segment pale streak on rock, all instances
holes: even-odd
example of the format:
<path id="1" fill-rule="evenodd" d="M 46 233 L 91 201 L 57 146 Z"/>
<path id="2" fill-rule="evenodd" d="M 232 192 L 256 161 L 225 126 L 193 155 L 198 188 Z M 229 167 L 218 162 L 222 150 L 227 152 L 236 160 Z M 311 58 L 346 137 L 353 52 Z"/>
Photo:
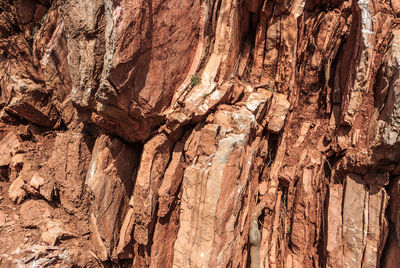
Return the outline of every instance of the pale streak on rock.
<path id="1" fill-rule="evenodd" d="M 172 155 L 172 159 L 166 170 L 160 187 L 158 191 L 158 200 L 159 202 L 158 217 L 164 217 L 169 211 L 171 204 L 177 193 L 178 189 L 183 177 L 184 168 L 183 155 L 183 151 L 184 143 L 178 142 L 174 147 Z"/>
<path id="2" fill-rule="evenodd" d="M 363 267 L 379 267 L 380 262 L 380 258 L 382 255 L 384 245 L 386 240 L 387 234 L 385 223 L 386 219 L 385 212 L 388 200 L 386 190 L 378 186 L 371 186 L 369 190 L 369 198 L 368 207 L 368 211 L 369 211 L 367 220 L 368 222 L 368 229 L 366 237 L 366 242 L 364 255 L 363 262 Z"/>
<path id="3" fill-rule="evenodd" d="M 331 184 L 329 187 L 329 197 L 327 213 L 327 244 L 326 248 L 327 254 L 327 267 L 334 267 L 343 265 L 343 255 L 342 232 L 342 213 L 343 191 L 343 186 L 339 184 L 335 185 Z"/>
<path id="4" fill-rule="evenodd" d="M 268 112 L 266 116 L 267 117 L 266 119 L 268 123 L 268 127 L 267 125 L 268 130 L 274 133 L 279 133 L 284 125 L 290 106 L 290 104 L 285 95 L 275 93 L 272 98 L 272 102 Z"/>
<path id="5" fill-rule="evenodd" d="M 163 134 L 156 136 L 146 143 L 143 150 L 140 166 L 138 172 L 133 195 L 135 226 L 134 235 L 136 242 L 147 246 L 149 233 L 149 225 L 153 218 L 157 201 L 156 196 L 158 190 L 170 157 L 170 152 L 172 148 L 171 141 Z"/>
<path id="6" fill-rule="evenodd" d="M 195 267 L 206 267 L 209 261 L 213 243 L 214 232 L 209 232 L 215 228 L 215 221 L 217 205 L 222 185 L 221 182 L 225 174 L 225 165 L 229 160 L 235 148 L 244 146 L 246 139 L 244 135 L 233 135 L 222 139 L 219 142 L 218 148 L 211 165 L 206 174 L 199 171 L 200 167 L 193 167 L 186 169 L 183 184 L 183 195 L 181 208 L 182 210 L 180 218 L 181 224 L 175 246 L 174 267 L 188 266 L 195 261 Z M 193 188 L 204 188 L 204 193 L 196 193 Z M 204 200 L 196 206 L 197 200 Z M 192 246 L 186 244 L 191 241 Z"/>
<path id="7" fill-rule="evenodd" d="M 101 135 L 96 141 L 88 174 L 85 182 L 93 196 L 92 205 L 92 209 L 91 224 L 97 226 L 93 226 L 99 233 L 107 250 L 107 255 L 115 259 L 117 258 L 117 252 L 116 250 L 119 234 L 123 224 L 123 218 L 128 209 L 128 202 L 133 190 L 133 176 L 136 166 L 137 152 L 134 147 L 127 145 L 115 138 L 111 138 L 106 135 Z M 131 159 L 127 163 L 126 159 Z M 101 252 L 105 250 L 101 248 Z M 101 257 L 105 254 L 101 253 Z"/>
<path id="8" fill-rule="evenodd" d="M 361 179 L 360 177 L 354 174 L 349 174 L 346 178 L 343 203 L 343 232 L 344 254 L 344 267 L 360 267 L 362 263 L 362 254 L 364 246 L 364 216 L 366 195 L 367 193 L 364 185 L 360 183 Z"/>
<path id="9" fill-rule="evenodd" d="M 342 119 L 345 124 L 352 126 L 354 121 L 356 112 L 361 104 L 363 95 L 369 85 L 368 82 L 370 75 L 371 66 L 374 60 L 373 45 L 375 40 L 372 34 L 375 29 L 373 29 L 371 9 L 373 5 L 370 0 L 357 0 L 354 6 L 359 17 L 359 26 L 356 34 L 358 39 L 362 39 L 360 43 L 355 49 L 355 53 L 357 53 L 358 63 L 355 65 L 353 77 L 349 77 L 349 81 L 347 85 L 348 95 L 344 100 L 342 106 Z"/>

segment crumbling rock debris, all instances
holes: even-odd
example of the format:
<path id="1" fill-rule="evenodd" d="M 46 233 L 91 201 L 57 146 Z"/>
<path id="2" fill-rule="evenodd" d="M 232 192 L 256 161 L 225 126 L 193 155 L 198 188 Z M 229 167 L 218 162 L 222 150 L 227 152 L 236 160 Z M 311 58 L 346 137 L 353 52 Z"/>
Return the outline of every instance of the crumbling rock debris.
<path id="1" fill-rule="evenodd" d="M 70 231 L 66 231 L 68 230 L 63 229 L 62 224 L 61 222 L 48 221 L 47 224 L 46 231 L 42 233 L 41 238 L 43 241 L 52 246 L 54 246 L 61 240 L 72 238 L 77 236 Z"/>
<path id="2" fill-rule="evenodd" d="M 26 192 L 23 189 L 24 181 L 22 177 L 19 177 L 11 183 L 8 193 L 10 199 L 14 202 L 18 204 L 22 203 L 22 202 L 26 196 Z"/>
<path id="3" fill-rule="evenodd" d="M 2 0 L 0 7 L 0 266 L 41 267 L 400 267 L 400 220 L 399 209 L 400 183 L 400 100 L 399 96 L 400 38 L 400 1 L 354 0 L 326 1 L 286 0 L 201 1 L 155 0 L 90 0 Z"/>
<path id="4" fill-rule="evenodd" d="M 11 130 L 8 134 L 3 137 L 0 143 L 0 165 L 1 167 L 5 167 L 9 166 L 12 160 L 13 156 L 13 155 L 18 148 L 20 146 L 21 142 L 18 136 L 12 131 Z"/>

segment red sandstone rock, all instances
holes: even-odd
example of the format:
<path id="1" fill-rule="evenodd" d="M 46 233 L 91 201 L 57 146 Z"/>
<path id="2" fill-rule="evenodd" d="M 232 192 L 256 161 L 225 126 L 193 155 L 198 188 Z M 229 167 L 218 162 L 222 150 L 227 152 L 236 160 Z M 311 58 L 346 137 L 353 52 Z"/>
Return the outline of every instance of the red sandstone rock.
<path id="1" fill-rule="evenodd" d="M 327 215 L 327 244 L 326 248 L 327 254 L 327 267 L 343 266 L 343 249 L 342 234 L 343 228 L 342 211 L 343 193 L 343 189 L 342 185 L 330 185 L 329 190 L 329 199 Z"/>
<path id="2" fill-rule="evenodd" d="M 0 2 L 0 200 L 0 265 L 80 267 L 122 266 L 149 267 L 399 267 L 399 202 L 400 148 L 399 91 L 400 23 L 396 17 L 400 12 L 399 1 L 354 0 L 338 1 L 192 1 L 127 1 L 77 1 L 18 0 Z"/>
<path id="3" fill-rule="evenodd" d="M 17 204 L 20 204 L 24 200 L 26 196 L 26 192 L 23 190 L 24 180 L 20 177 L 18 177 L 15 181 L 14 180 L 10 186 L 8 193 L 10 199 Z"/>
<path id="4" fill-rule="evenodd" d="M 111 138 L 106 135 L 100 135 L 97 139 L 93 149 L 92 157 L 86 178 L 85 184 L 92 195 L 92 212 L 90 218 L 90 222 L 94 240 L 95 248 L 103 248 L 99 253 L 99 258 L 105 261 L 108 257 L 117 258 L 114 248 L 116 247 L 123 217 L 127 211 L 129 198 L 132 193 L 134 181 L 133 175 L 135 171 L 137 152 L 133 146 L 127 145 L 115 138 Z"/>
<path id="5" fill-rule="evenodd" d="M 149 230 L 151 228 L 150 224 L 155 214 L 156 202 L 156 194 L 160 186 L 163 175 L 167 167 L 170 155 L 171 147 L 171 143 L 164 134 L 162 134 L 155 137 L 145 144 L 142 155 L 141 162 L 137 175 L 137 178 L 133 194 L 133 206 L 135 222 L 134 236 L 136 241 L 141 244 L 146 245 L 148 244 Z"/>
<path id="6" fill-rule="evenodd" d="M 285 122 L 286 116 L 288 112 L 290 105 L 285 96 L 278 94 L 274 94 L 273 96 L 271 105 L 269 110 L 266 116 L 267 118 L 268 126 L 268 130 L 272 132 L 273 133 L 278 133 L 282 128 Z"/>
<path id="7" fill-rule="evenodd" d="M 3 138 L 2 139 L 0 143 L 0 166 L 8 166 L 12 160 L 13 154 L 18 147 L 20 146 L 21 142 L 19 138 L 15 133 L 11 131 Z"/>

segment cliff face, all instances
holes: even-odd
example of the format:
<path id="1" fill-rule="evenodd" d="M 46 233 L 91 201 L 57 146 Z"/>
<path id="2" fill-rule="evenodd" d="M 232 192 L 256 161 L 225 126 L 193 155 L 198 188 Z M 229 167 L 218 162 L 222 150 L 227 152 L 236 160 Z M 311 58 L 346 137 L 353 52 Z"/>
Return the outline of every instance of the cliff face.
<path id="1" fill-rule="evenodd" d="M 0 139 L 0 262 L 1 266 L 155 267 L 400 267 L 400 20 L 400 1 L 386 0 L 309 1 L 305 0 L 166 0 L 64 0 L 2 0 L 0 4 Z"/>

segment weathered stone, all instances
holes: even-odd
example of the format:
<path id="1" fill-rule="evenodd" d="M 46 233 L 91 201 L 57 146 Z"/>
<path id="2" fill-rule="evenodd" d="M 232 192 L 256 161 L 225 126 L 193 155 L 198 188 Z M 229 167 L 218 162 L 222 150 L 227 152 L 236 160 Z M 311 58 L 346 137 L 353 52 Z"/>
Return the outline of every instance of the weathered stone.
<path id="1" fill-rule="evenodd" d="M 21 217 L 21 218 L 27 222 L 32 221 L 33 221 L 37 223 L 41 222 L 42 219 L 50 217 L 52 210 L 51 206 L 48 203 L 43 200 L 28 200 L 22 204 L 19 211 L 20 211 Z"/>
<path id="2" fill-rule="evenodd" d="M 95 250 L 99 259 L 103 261 L 107 261 L 109 258 L 109 251 L 103 241 L 100 232 L 99 232 L 96 218 L 93 213 L 90 216 L 90 228 L 92 240 L 92 243 Z"/>
<path id="3" fill-rule="evenodd" d="M 290 104 L 285 95 L 274 93 L 272 98 L 272 102 L 270 107 L 266 116 L 267 118 L 268 126 L 268 130 L 274 133 L 279 133 L 284 125 L 287 114 L 289 110 Z"/>
<path id="4" fill-rule="evenodd" d="M 30 185 L 37 190 L 39 190 L 41 186 L 43 186 L 45 183 L 45 179 L 37 173 L 35 173 L 30 182 Z"/>
<path id="5" fill-rule="evenodd" d="M 216 220 L 217 207 L 218 201 L 222 192 L 222 182 L 226 176 L 231 178 L 240 174 L 239 172 L 235 173 L 235 170 L 225 170 L 225 164 L 233 160 L 239 161 L 236 154 L 240 155 L 241 151 L 239 148 L 243 148 L 245 140 L 245 135 L 234 135 L 220 140 L 214 159 L 210 161 L 210 165 L 205 165 L 203 172 L 200 167 L 190 167 L 186 169 L 183 182 L 183 197 L 181 207 L 182 211 L 180 217 L 180 227 L 175 245 L 174 266 L 187 266 L 192 260 L 196 260 L 197 266 L 207 266 L 210 261 L 213 244 L 214 228 L 218 228 Z M 206 192 L 196 192 L 195 188 L 200 188 L 206 188 Z"/>
<path id="6" fill-rule="evenodd" d="M 152 255 L 150 267 L 172 267 L 173 263 L 174 253 L 174 245 L 177 237 L 179 226 L 179 218 L 180 210 L 178 206 L 179 205 L 178 201 L 172 203 L 169 213 L 162 218 L 159 217 L 155 226 L 153 238 L 153 243 L 151 249 Z"/>
<path id="7" fill-rule="evenodd" d="M 89 137 L 84 137 L 81 133 L 74 131 L 59 133 L 56 137 L 51 156 L 38 173 L 44 180 L 44 184 L 40 187 L 40 192 L 47 200 L 51 201 L 53 190 L 58 187 L 63 189 L 59 193 L 59 198 L 62 205 L 68 210 L 77 212 L 77 207 L 81 204 L 87 205 L 87 196 L 85 196 L 84 183 L 87 170 L 88 170 L 90 158 L 90 153 L 89 148 L 91 141 Z M 32 177 L 27 178 L 29 181 Z"/>
<path id="8" fill-rule="evenodd" d="M 48 178 L 44 178 L 47 176 L 44 176 L 38 173 L 35 173 L 32 177 L 29 183 L 29 185 L 33 188 L 26 187 L 26 191 L 33 195 L 40 196 L 48 201 L 53 201 L 53 197 L 55 196 L 56 187 L 54 181 L 53 181 Z"/>
<path id="9" fill-rule="evenodd" d="M 250 94 L 246 102 L 246 107 L 254 114 L 257 121 L 259 121 L 266 111 L 266 107 L 267 107 L 272 96 L 272 93 L 268 91 L 263 91 L 265 92 L 255 92 Z"/>
<path id="10" fill-rule="evenodd" d="M 12 158 L 10 163 L 10 167 L 15 171 L 18 172 L 22 170 L 24 163 L 24 155 L 22 154 L 15 154 Z"/>
<path id="11" fill-rule="evenodd" d="M 63 223 L 62 222 L 54 221 L 47 221 L 47 224 L 46 231 L 42 233 L 41 238 L 43 241 L 50 245 L 55 246 L 59 241 L 76 237 L 72 232 L 66 230 L 62 227 Z"/>
<path id="12" fill-rule="evenodd" d="M 385 213 L 386 208 L 388 200 L 387 196 L 386 191 L 378 186 L 371 186 L 369 190 L 369 198 L 367 206 L 368 213 L 367 226 L 367 232 L 365 240 L 365 250 L 363 260 L 363 267 L 380 267 L 380 261 L 387 236 L 388 229 Z"/>
<path id="13" fill-rule="evenodd" d="M 158 216 L 163 218 L 169 211 L 172 203 L 177 193 L 179 185 L 180 185 L 183 177 L 184 165 L 183 159 L 183 155 L 184 143 L 178 142 L 173 149 L 172 158 L 166 170 L 160 187 L 158 191 L 158 203 L 159 201 Z"/>
<path id="14" fill-rule="evenodd" d="M 8 113 L 14 114 L 27 120 L 35 124 L 42 126 L 49 127 L 53 127 L 59 121 L 59 117 L 57 112 L 51 101 L 51 97 L 48 93 L 43 90 L 41 85 L 36 84 L 32 81 L 27 79 L 14 79 L 14 84 L 13 86 L 15 94 L 10 101 L 7 106 L 5 111 Z"/>
<path id="15" fill-rule="evenodd" d="M 12 154 L 15 150 L 17 148 L 21 145 L 21 142 L 17 135 L 12 131 L 10 131 L 0 142 L 0 166 L 8 166 L 10 163 L 12 158 Z"/>
<path id="16" fill-rule="evenodd" d="M 1 211 L 0 212 L 0 227 L 3 227 L 5 224 L 7 220 L 7 217 L 5 213 Z"/>
<path id="17" fill-rule="evenodd" d="M 388 194 L 390 195 L 389 206 L 388 220 L 389 230 L 387 238 L 387 243 L 385 247 L 386 253 L 382 256 L 381 263 L 382 267 L 388 268 L 391 267 L 396 267 L 400 265 L 400 257 L 399 253 L 400 247 L 400 204 L 399 200 L 400 194 L 400 177 L 396 177 L 389 188 Z M 381 245 L 386 241 L 382 241 Z"/>
<path id="18" fill-rule="evenodd" d="M 343 185 L 329 185 L 329 196 L 327 216 L 327 243 L 326 247 L 327 255 L 327 267 L 332 267 L 343 266 L 343 253 L 342 230 L 342 213 L 343 191 Z"/>
<path id="19" fill-rule="evenodd" d="M 197 160 L 185 169 L 182 184 L 182 194 L 179 230 L 174 247 L 174 254 L 173 265 L 177 267 L 190 265 L 195 259 L 196 267 L 209 266 L 226 266 L 232 259 L 232 253 L 235 248 L 236 239 L 235 234 L 226 230 L 233 230 L 239 212 L 237 208 L 243 197 L 242 191 L 247 179 L 249 169 L 252 162 L 252 151 L 246 152 L 246 146 L 250 134 L 256 125 L 254 116 L 247 108 L 233 109 L 224 106 L 218 110 L 212 123 L 197 128 L 188 139 L 184 147 L 187 154 Z M 205 189 L 200 192 L 196 189 Z M 220 256 L 215 252 L 221 252 Z"/>
<path id="20" fill-rule="evenodd" d="M 98 244 L 104 244 L 99 251 L 102 260 L 108 258 L 105 256 L 116 258 L 115 248 L 117 244 L 120 230 L 123 218 L 128 208 L 128 201 L 133 191 L 134 177 L 133 177 L 137 163 L 137 151 L 135 147 L 125 144 L 116 138 L 112 138 L 106 135 L 102 135 L 97 138 L 93 151 L 92 156 L 85 183 L 93 196 L 92 203 L 92 207 L 93 213 L 90 218 L 90 222 L 93 230 L 97 230 L 93 235 Z M 104 247 L 106 248 L 106 255 L 104 252 Z M 99 239 L 104 240 L 101 243 Z"/>
<path id="21" fill-rule="evenodd" d="M 23 202 L 26 196 L 26 192 L 23 189 L 23 187 L 25 183 L 22 177 L 18 177 L 17 179 L 12 182 L 8 191 L 8 194 L 11 200 L 17 204 L 19 204 Z"/>
<path id="22" fill-rule="evenodd" d="M 167 108 L 176 89 L 185 79 L 198 43 L 200 12 L 199 2 L 193 1 L 178 1 L 174 0 L 167 3 L 158 1 L 150 3 L 143 1 L 136 2 L 133 6 L 130 1 L 122 1 L 114 5 L 109 1 L 90 1 L 82 2 L 68 1 L 65 5 L 69 13 L 71 22 L 69 31 L 73 32 L 80 28 L 82 22 L 88 29 L 96 30 L 96 22 L 102 19 L 96 10 L 104 10 L 105 36 L 99 37 L 105 39 L 103 44 L 99 44 L 94 40 L 82 36 L 83 42 L 74 36 L 68 39 L 69 47 L 80 44 L 85 44 L 87 48 L 74 52 L 70 61 L 70 69 L 83 70 L 80 74 L 77 70 L 72 76 L 74 87 L 72 94 L 75 103 L 85 108 L 93 106 L 96 113 L 107 119 L 101 125 L 129 141 L 144 140 L 150 136 L 151 130 L 160 123 L 160 113 Z M 94 70 L 102 74 L 100 80 L 101 85 L 94 100 L 92 90 L 95 82 L 91 74 Z M 102 54 L 96 56 L 95 47 L 103 45 Z M 99 65 L 103 66 L 103 71 L 96 69 Z M 191 29 L 187 31 L 180 30 L 187 27 Z M 87 85 L 86 80 L 93 81 Z M 137 24 L 137 20 L 144 23 Z M 91 101 L 94 105 L 88 105 Z"/>
<path id="23" fill-rule="evenodd" d="M 156 136 L 146 143 L 144 147 L 140 165 L 138 172 L 133 195 L 135 226 L 134 235 L 136 242 L 147 246 L 149 233 L 149 225 L 153 218 L 156 206 L 156 194 L 159 188 L 170 157 L 170 152 L 172 148 L 172 145 L 165 135 L 161 134 Z"/>
<path id="24" fill-rule="evenodd" d="M 365 204 L 367 194 L 365 186 L 361 182 L 361 178 L 354 174 L 349 174 L 346 178 L 346 183 L 344 191 L 343 208 L 343 221 L 344 265 L 346 267 L 357 267 L 361 266 L 362 262 L 364 243 L 364 219 L 366 215 Z"/>
<path id="25" fill-rule="evenodd" d="M 151 267 L 399 267 L 398 176 L 400 172 L 399 52 L 400 42 L 398 15 L 400 11 L 398 1 L 357 0 L 311 1 L 265 1 L 91 0 L 17 0 L 0 2 L 0 120 L 0 170 L 0 210 L 8 217 L 0 231 L 0 266 L 38 266 L 95 267 L 103 265 Z M 14 190 L 22 190 L 30 197 L 19 208 L 8 199 L 9 182 Z M 11 149 L 14 138 L 14 134 L 20 144 Z"/>
<path id="26" fill-rule="evenodd" d="M 319 175 L 313 171 L 317 169 L 312 167 L 303 169 L 300 185 L 297 190 L 296 197 L 296 204 L 294 208 L 294 214 L 292 227 L 291 234 L 291 240 L 293 244 L 293 252 L 301 256 L 306 256 L 305 252 L 301 251 L 312 250 L 307 243 L 307 241 L 316 239 L 314 238 L 316 226 L 312 223 L 316 222 L 316 215 L 313 208 L 317 206 L 316 200 L 316 196 L 313 191 L 313 182 L 316 178 L 315 177 Z M 310 262 L 306 258 L 305 262 Z M 310 224 L 303 225 L 308 222 Z"/>
<path id="27" fill-rule="evenodd" d="M 120 259 L 129 259 L 133 257 L 133 253 L 130 246 L 132 246 L 132 236 L 134 224 L 134 217 L 133 213 L 134 213 L 132 201 L 134 197 L 131 197 L 129 207 L 124 217 L 120 231 L 119 240 L 116 250 L 116 253 Z"/>

